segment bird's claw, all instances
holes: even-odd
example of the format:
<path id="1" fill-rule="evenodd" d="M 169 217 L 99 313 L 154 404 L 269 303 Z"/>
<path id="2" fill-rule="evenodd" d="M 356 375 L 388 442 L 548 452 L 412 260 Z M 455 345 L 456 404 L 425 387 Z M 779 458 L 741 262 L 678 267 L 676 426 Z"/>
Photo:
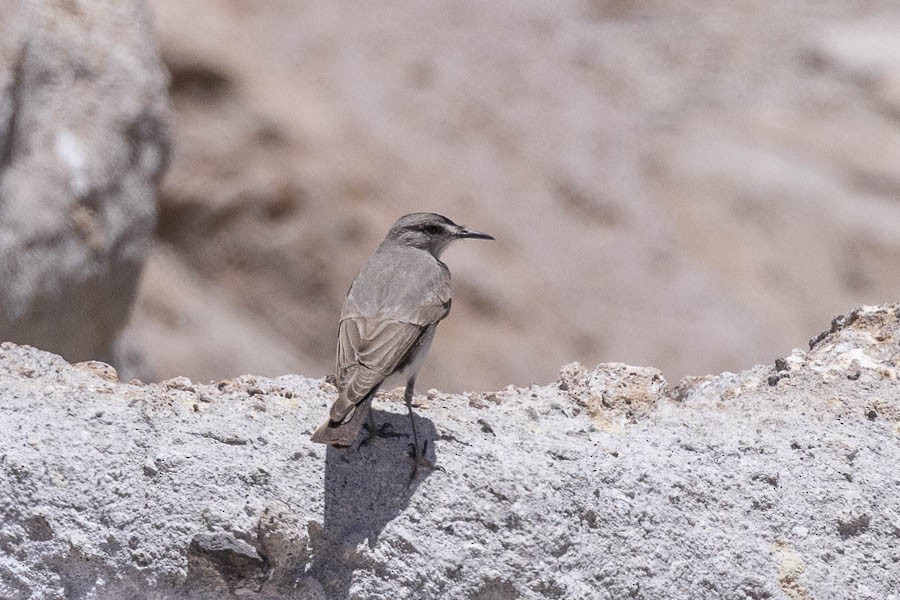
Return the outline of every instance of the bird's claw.
<path id="1" fill-rule="evenodd" d="M 414 444 L 409 444 L 410 450 L 410 457 L 414 459 L 413 466 L 407 486 L 408 488 L 415 479 L 420 467 L 430 470 L 439 470 L 443 472 L 447 471 L 442 467 L 433 463 L 424 456 L 427 451 L 428 442 L 426 439 L 420 452 Z"/>
<path id="2" fill-rule="evenodd" d="M 362 447 L 367 445 L 375 438 L 390 438 L 401 437 L 400 433 L 395 432 L 393 427 L 389 422 L 385 422 L 379 427 L 378 427 L 373 431 L 368 423 L 364 423 L 363 427 L 367 432 L 366 437 L 360 442 L 359 446 Z"/>
<path id="3" fill-rule="evenodd" d="M 402 434 L 395 432 L 393 426 L 388 422 L 384 422 L 380 428 L 378 428 L 377 435 L 383 438 L 393 438 L 400 437 Z"/>

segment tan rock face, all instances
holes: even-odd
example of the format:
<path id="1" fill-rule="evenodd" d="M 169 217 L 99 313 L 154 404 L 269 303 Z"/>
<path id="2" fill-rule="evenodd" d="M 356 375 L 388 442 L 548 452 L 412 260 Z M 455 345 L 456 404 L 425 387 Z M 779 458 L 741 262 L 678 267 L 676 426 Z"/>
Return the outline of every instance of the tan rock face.
<path id="1" fill-rule="evenodd" d="M 166 81 L 144 7 L 134 2 L 101 1 L 88 3 L 24 2 L 2 0 L 0 8 L 0 164 L 0 339 L 35 345 L 75 361 L 111 356 L 114 341 L 128 318 L 142 264 L 154 231 L 156 189 L 168 157 Z"/>
<path id="2" fill-rule="evenodd" d="M 738 3 L 586 2 L 494 4 L 350 3 L 223 3 L 204 0 L 153 0 L 165 60 L 171 71 L 177 151 L 164 187 L 159 230 L 161 272 L 188 273 L 212 308 L 208 312 L 174 300 L 173 278 L 145 282 L 135 324 L 146 333 L 168 318 L 166 334 L 136 336 L 162 377 L 184 374 L 213 379 L 252 369 L 240 364 L 272 355 L 275 369 L 325 375 L 332 367 L 336 317 L 348 284 L 396 216 L 429 209 L 496 235 L 496 245 L 454 248 L 445 256 L 457 284 L 452 315 L 442 324 L 421 381 L 424 388 L 479 389 L 555 379 L 554 364 L 614 361 L 657 366 L 668 379 L 719 371 L 785 354 L 811 330 L 847 306 L 889 300 L 900 286 L 900 204 L 900 139 L 892 95 L 900 76 L 896 36 L 885 35 L 900 19 L 895 2 L 883 0 L 860 7 L 836 0 L 810 7 L 787 1 Z M 212 352 L 183 350 L 203 339 L 218 339 Z M 174 354 L 186 356 L 174 366 L 165 362 Z"/>

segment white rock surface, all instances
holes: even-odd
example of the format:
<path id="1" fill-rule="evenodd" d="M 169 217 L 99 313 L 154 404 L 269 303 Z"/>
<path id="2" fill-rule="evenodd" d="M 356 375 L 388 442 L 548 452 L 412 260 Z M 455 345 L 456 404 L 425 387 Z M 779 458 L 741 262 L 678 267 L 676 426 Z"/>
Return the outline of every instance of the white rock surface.
<path id="1" fill-rule="evenodd" d="M 398 437 L 378 438 L 362 448 L 342 451 L 310 444 L 308 438 L 334 393 L 326 382 L 291 375 L 270 379 L 247 376 L 204 386 L 182 378 L 151 385 L 117 383 L 114 372 L 99 363 L 70 365 L 55 355 L 6 343 L 0 351 L 0 598 L 12 600 L 94 599 L 317 598 L 456 598 L 879 599 L 900 599 L 900 404 L 896 374 L 900 350 L 900 304 L 860 309 L 842 317 L 805 352 L 797 350 L 774 366 L 688 379 L 670 389 L 656 370 L 613 364 L 590 369 L 568 364 L 557 383 L 485 394 L 448 395 L 435 391 L 418 397 L 418 427 L 430 442 L 427 453 L 442 469 L 420 475 L 409 487 L 408 425 L 398 393 L 384 394 L 376 401 L 378 422 L 390 422 Z"/>

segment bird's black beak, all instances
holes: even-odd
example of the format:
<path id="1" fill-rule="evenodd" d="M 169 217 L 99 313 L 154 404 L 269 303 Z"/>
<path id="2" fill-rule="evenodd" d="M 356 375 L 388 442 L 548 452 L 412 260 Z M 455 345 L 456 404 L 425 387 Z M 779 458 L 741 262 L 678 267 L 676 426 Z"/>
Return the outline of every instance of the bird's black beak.
<path id="1" fill-rule="evenodd" d="M 459 227 L 455 234 L 457 238 L 481 239 L 494 240 L 496 239 L 492 236 L 485 233 L 463 227 Z"/>

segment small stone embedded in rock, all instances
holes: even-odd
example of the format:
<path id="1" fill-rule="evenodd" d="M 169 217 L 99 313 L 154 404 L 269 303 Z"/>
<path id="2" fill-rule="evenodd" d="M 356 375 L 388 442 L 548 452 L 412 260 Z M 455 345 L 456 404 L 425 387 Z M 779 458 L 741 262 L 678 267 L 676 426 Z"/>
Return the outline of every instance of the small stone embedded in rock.
<path id="1" fill-rule="evenodd" d="M 24 527 L 30 539 L 41 542 L 50 540 L 54 538 L 54 531 L 52 526 L 44 515 L 37 515 L 27 519 L 24 523 Z"/>
<path id="2" fill-rule="evenodd" d="M 870 518 L 868 514 L 862 513 L 860 514 L 847 514 L 843 515 L 838 519 L 837 526 L 838 531 L 842 538 L 852 537 L 860 534 L 866 531 L 870 525 Z"/>
<path id="3" fill-rule="evenodd" d="M 178 390 L 190 392 L 195 392 L 195 389 L 194 385 L 189 378 L 182 376 L 178 376 L 161 382 L 161 385 L 168 389 Z"/>
<path id="4" fill-rule="evenodd" d="M 226 580 L 231 582 L 264 576 L 268 569 L 268 560 L 259 553 L 255 547 L 244 541 L 236 538 L 229 533 L 219 532 L 217 533 L 199 533 L 194 536 L 190 544 L 189 550 L 192 555 L 202 557 L 211 563 L 215 568 Z"/>
<path id="5" fill-rule="evenodd" d="M 489 433 L 495 436 L 493 429 L 489 423 L 483 419 L 479 419 L 477 422 L 481 427 L 481 431 L 484 433 Z"/>
<path id="6" fill-rule="evenodd" d="M 155 461 L 151 458 L 148 457 L 144 463 L 142 468 L 145 476 L 152 477 L 158 474 L 159 470 L 156 465 Z"/>
<path id="7" fill-rule="evenodd" d="M 90 372 L 107 381 L 114 382 L 119 382 L 119 378 L 116 369 L 112 366 L 103 362 L 94 360 L 90 360 L 88 361 L 80 362 L 73 365 L 75 367 Z"/>

